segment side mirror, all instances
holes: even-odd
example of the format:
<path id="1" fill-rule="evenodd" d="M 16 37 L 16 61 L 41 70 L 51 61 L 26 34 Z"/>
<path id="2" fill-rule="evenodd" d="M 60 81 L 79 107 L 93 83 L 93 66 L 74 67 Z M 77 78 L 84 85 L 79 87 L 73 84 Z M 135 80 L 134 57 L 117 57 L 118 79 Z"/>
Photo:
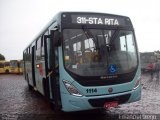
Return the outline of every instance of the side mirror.
<path id="1" fill-rule="evenodd" d="M 53 41 L 54 46 L 57 47 L 61 45 L 60 39 L 60 35 L 59 31 L 55 30 L 56 31 L 52 30 L 51 31 L 51 38 Z"/>

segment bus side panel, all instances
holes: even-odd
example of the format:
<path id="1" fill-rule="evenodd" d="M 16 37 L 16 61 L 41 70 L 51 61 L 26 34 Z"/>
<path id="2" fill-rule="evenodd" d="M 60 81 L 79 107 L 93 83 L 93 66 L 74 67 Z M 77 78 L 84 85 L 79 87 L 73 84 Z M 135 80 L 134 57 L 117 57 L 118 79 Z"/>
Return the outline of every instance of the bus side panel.
<path id="1" fill-rule="evenodd" d="M 37 48 L 35 48 L 35 75 L 36 87 L 39 92 L 43 95 L 44 95 L 44 88 L 43 81 L 45 77 L 46 74 L 45 69 L 45 65 L 44 56 L 42 56 L 42 49 L 41 42 L 41 38 L 39 39 L 38 40 L 36 44 Z"/>
<path id="2" fill-rule="evenodd" d="M 24 65 L 23 66 L 24 68 L 23 69 L 25 78 L 30 86 L 34 87 L 33 77 L 34 79 L 33 75 L 32 71 L 33 73 L 32 60 L 33 59 L 32 56 L 33 58 L 32 51 L 34 52 L 34 49 L 33 51 L 32 46 L 28 47 L 30 48 L 27 48 L 23 56 Z M 20 60 L 19 62 L 19 71 L 20 69 Z"/>
<path id="3" fill-rule="evenodd" d="M 32 74 L 31 70 L 32 72 L 31 68 L 32 70 L 31 61 L 26 61 L 25 64 L 26 69 L 25 67 L 26 71 L 26 77 L 29 83 L 28 84 L 32 86 L 33 86 L 32 75 Z"/>
<path id="4" fill-rule="evenodd" d="M 43 61 L 35 61 L 35 66 L 36 64 L 35 70 L 35 74 L 36 86 L 39 92 L 44 95 L 43 84 L 43 79 L 45 74 L 44 73 L 45 71 L 44 66 L 45 68 L 44 63 Z"/>

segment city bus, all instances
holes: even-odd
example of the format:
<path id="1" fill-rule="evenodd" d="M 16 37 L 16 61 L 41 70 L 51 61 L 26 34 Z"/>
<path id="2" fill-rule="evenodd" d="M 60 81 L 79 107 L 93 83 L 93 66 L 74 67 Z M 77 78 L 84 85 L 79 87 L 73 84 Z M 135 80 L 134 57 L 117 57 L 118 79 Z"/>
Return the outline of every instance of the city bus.
<path id="1" fill-rule="evenodd" d="M 10 60 L 10 73 L 17 74 L 22 74 L 23 72 L 23 60 Z"/>
<path id="2" fill-rule="evenodd" d="M 17 74 L 19 74 L 19 61 L 17 60 L 10 60 L 10 73 Z"/>
<path id="3" fill-rule="evenodd" d="M 10 62 L 9 61 L 5 61 L 4 63 L 4 67 L 5 73 L 8 73 L 6 74 L 10 73 Z"/>
<path id="4" fill-rule="evenodd" d="M 23 60 L 19 60 L 18 63 L 19 70 L 19 74 L 23 74 Z"/>
<path id="5" fill-rule="evenodd" d="M 157 57 L 154 52 L 143 52 L 145 53 L 140 53 L 140 57 L 141 69 L 142 72 L 149 71 L 154 71 L 155 66 L 154 66 L 158 59 L 157 58 Z"/>
<path id="6" fill-rule="evenodd" d="M 119 105 L 137 101 L 141 99 L 141 81 L 140 77 L 141 73 L 140 66 L 139 55 L 133 26 L 129 17 L 117 15 L 101 13 L 77 12 L 60 12 L 54 17 L 25 49 L 23 52 L 24 68 L 24 75 L 30 89 L 36 90 L 39 92 L 52 103 L 55 111 L 63 111 L 67 112 L 88 110 L 97 109 L 108 109 L 112 107 L 116 107 Z"/>
<path id="7" fill-rule="evenodd" d="M 0 73 L 8 73 L 6 74 L 10 73 L 10 65 L 9 61 L 3 60 L 1 61 L 0 62 Z"/>

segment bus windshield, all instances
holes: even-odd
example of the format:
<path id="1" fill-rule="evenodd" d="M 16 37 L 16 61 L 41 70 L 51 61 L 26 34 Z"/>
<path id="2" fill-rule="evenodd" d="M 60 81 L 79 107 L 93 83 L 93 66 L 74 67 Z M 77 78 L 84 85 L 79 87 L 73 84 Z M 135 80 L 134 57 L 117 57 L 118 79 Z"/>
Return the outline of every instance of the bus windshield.
<path id="1" fill-rule="evenodd" d="M 83 76 L 100 76 L 116 74 L 120 74 L 127 73 L 131 72 L 135 70 L 138 64 L 137 53 L 135 41 L 135 38 L 133 32 L 129 30 L 115 30 L 93 29 L 64 29 L 63 32 L 63 41 L 64 59 L 64 63 L 66 70 L 78 75 Z"/>

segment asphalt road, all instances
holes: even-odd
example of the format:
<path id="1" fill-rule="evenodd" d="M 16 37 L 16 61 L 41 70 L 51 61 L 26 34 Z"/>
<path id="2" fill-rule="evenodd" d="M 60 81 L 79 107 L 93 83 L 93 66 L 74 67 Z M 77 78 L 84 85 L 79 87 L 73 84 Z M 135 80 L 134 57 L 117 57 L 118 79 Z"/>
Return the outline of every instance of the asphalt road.
<path id="1" fill-rule="evenodd" d="M 18 75 L 10 74 L 8 75 L 0 74 L 0 120 L 85 120 L 83 119 L 90 120 L 106 120 L 111 119 L 118 120 L 133 119 L 137 118 L 138 119 L 142 119 L 146 118 L 148 120 L 159 120 L 160 118 L 160 85 L 159 80 L 156 79 L 156 76 L 154 76 L 153 80 L 149 79 L 151 78 L 149 73 L 144 73 L 146 74 L 142 74 L 142 82 L 141 80 L 142 88 L 142 98 L 140 101 L 133 103 L 121 105 L 117 108 L 113 108 L 102 112 L 103 111 L 96 111 L 98 110 L 70 113 L 54 113 L 49 104 L 42 95 L 34 91 L 29 91 L 28 88 L 27 84 L 22 75 Z M 127 116 L 122 116 L 125 115 Z M 137 116 L 132 116 L 135 115 Z"/>

